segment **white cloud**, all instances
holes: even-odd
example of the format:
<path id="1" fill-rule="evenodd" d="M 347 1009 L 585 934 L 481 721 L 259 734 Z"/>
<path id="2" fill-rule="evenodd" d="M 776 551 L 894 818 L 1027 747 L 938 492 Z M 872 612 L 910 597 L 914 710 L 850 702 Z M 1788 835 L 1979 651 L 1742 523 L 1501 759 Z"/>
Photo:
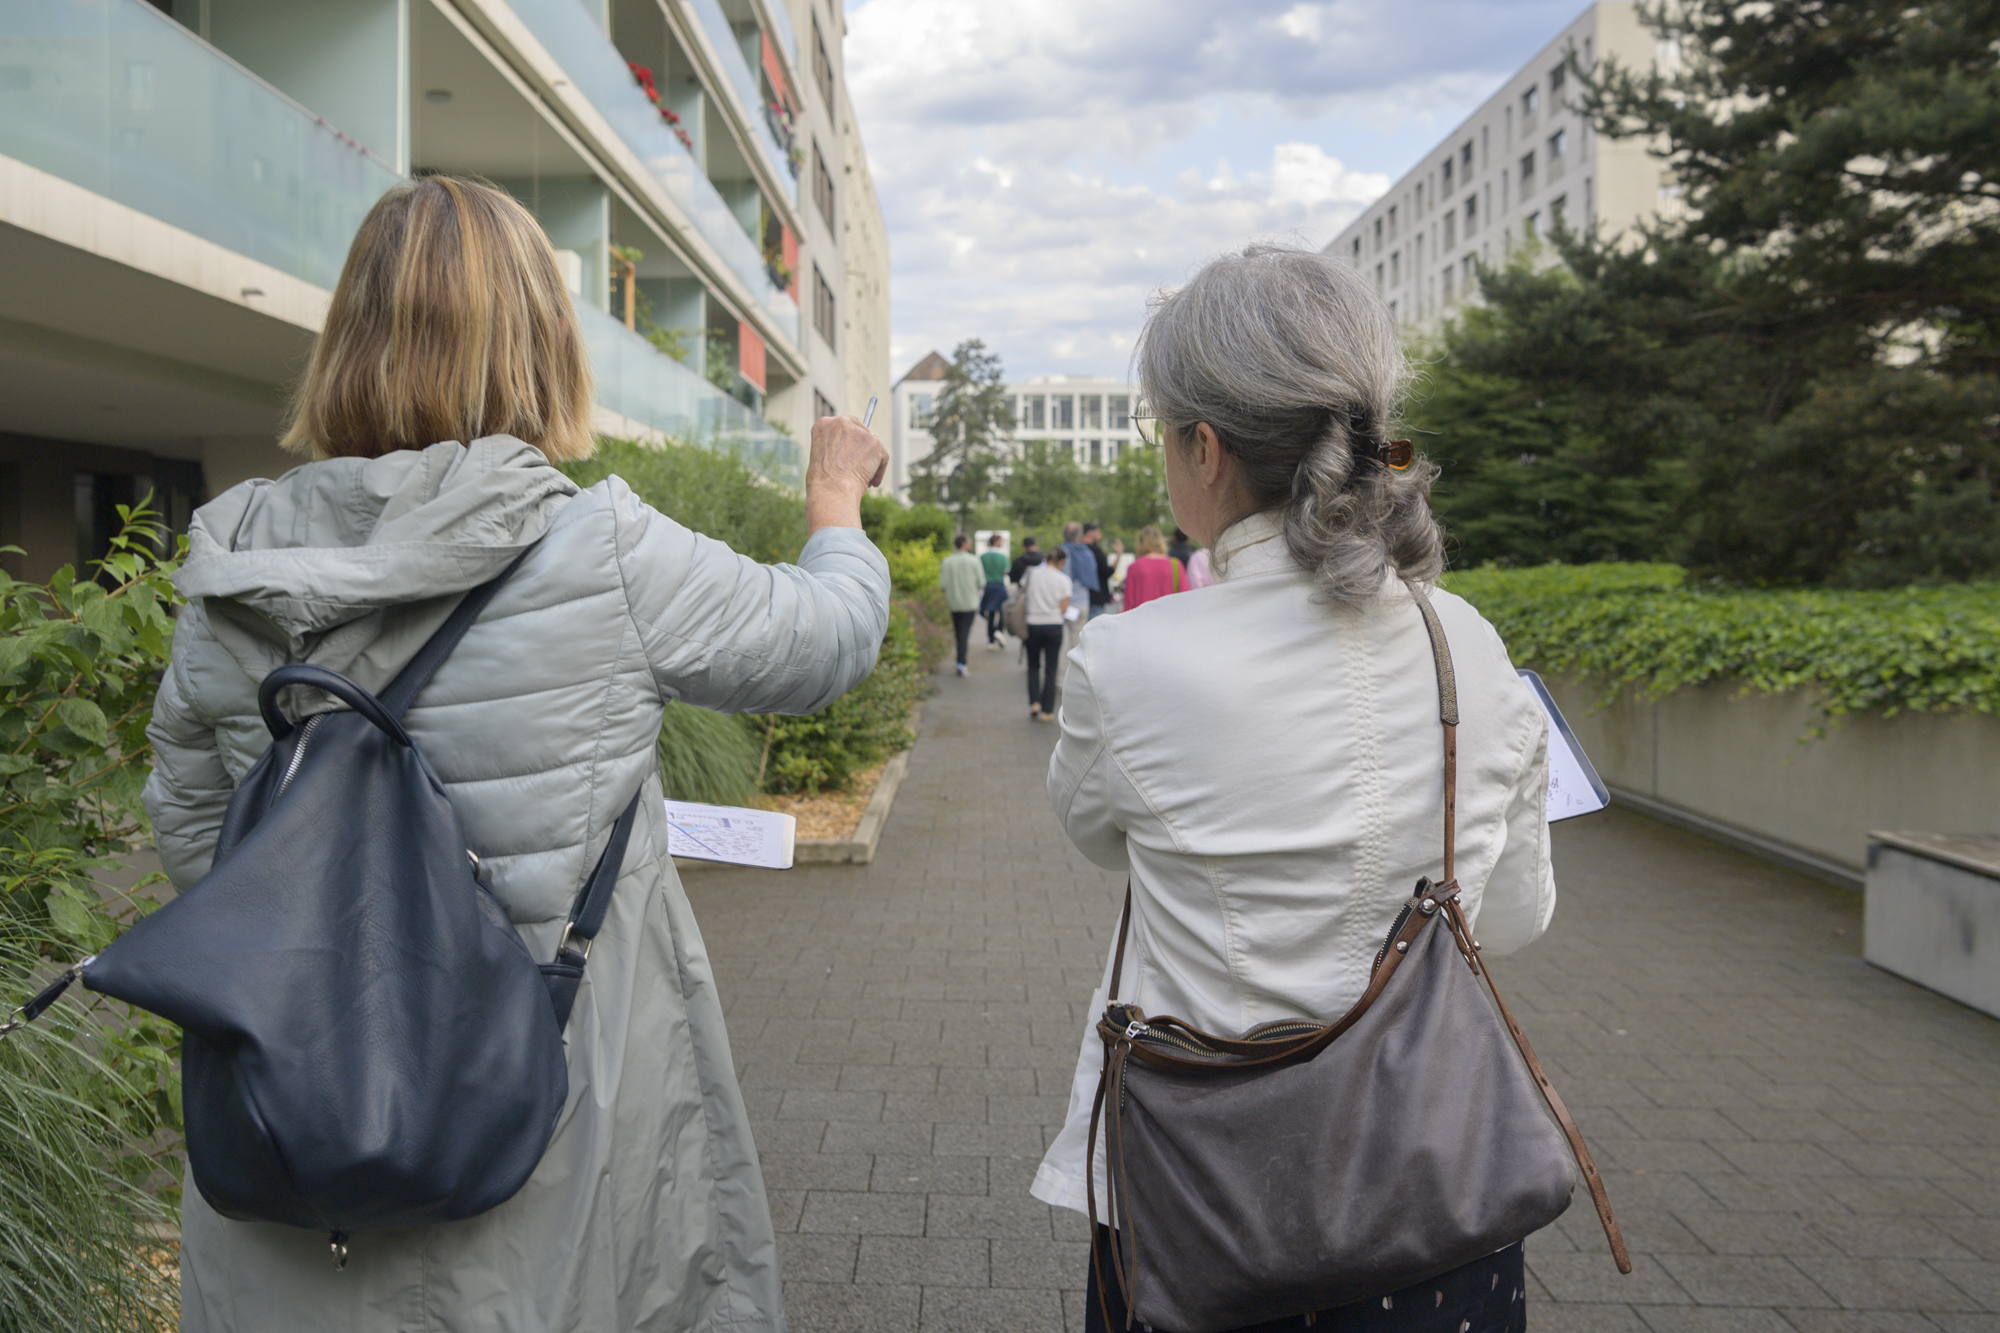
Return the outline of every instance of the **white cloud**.
<path id="1" fill-rule="evenodd" d="M 1468 103 L 1519 60 L 1494 34 L 1524 28 L 1531 52 L 1570 17 L 1576 1 L 1344 0 L 1334 4 L 1260 0 L 868 0 L 848 12 L 847 77 L 892 235 L 895 375 L 932 347 L 947 352 L 964 338 L 983 337 L 1014 375 L 1057 371 L 1122 373 L 1151 292 L 1183 281 L 1202 260 L 1264 236 L 1321 246 L 1391 182 L 1383 172 L 1351 170 L 1343 145 L 1308 141 L 1286 122 L 1331 113 L 1407 124 Z M 1214 141 L 1208 169 L 1163 161 L 1184 145 Z"/>

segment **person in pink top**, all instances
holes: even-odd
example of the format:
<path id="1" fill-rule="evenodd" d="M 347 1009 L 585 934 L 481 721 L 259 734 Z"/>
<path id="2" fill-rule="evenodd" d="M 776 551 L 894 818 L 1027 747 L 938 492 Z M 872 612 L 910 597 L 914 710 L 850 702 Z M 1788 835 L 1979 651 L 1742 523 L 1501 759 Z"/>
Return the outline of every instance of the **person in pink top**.
<path id="1" fill-rule="evenodd" d="M 1187 581 L 1189 589 L 1212 586 L 1215 580 L 1211 567 L 1209 549 L 1203 548 L 1194 552 L 1187 565 Z"/>
<path id="2" fill-rule="evenodd" d="M 1124 586 L 1124 610 L 1129 612 L 1149 601 L 1180 591 L 1189 586 L 1187 575 L 1180 562 L 1168 556 L 1165 539 L 1157 528 L 1149 526 L 1142 529 L 1136 540 L 1138 555 L 1127 571 Z"/>

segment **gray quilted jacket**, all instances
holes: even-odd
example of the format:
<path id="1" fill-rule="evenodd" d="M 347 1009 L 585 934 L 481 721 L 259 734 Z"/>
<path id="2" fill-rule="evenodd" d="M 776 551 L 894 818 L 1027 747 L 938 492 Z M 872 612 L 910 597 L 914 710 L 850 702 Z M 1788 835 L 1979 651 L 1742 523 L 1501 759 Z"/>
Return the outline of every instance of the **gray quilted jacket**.
<path id="1" fill-rule="evenodd" d="M 346 1272 L 334 1272 L 321 1234 L 220 1218 L 190 1188 L 183 1211 L 183 1329 L 302 1333 L 371 1330 L 587 1331 L 784 1329 L 772 1224 L 708 960 L 666 845 L 654 748 L 664 699 L 724 710 L 810 712 L 836 699 L 870 672 L 887 622 L 888 568 L 858 529 L 820 530 L 793 566 L 761 566 L 651 510 L 615 478 L 582 492 L 530 446 L 505 436 L 364 460 L 327 460 L 233 488 L 197 512 L 178 587 L 189 597 L 150 729 L 159 757 L 145 796 L 167 872 L 184 888 L 206 871 L 229 796 L 269 741 L 255 703 L 258 681 L 279 663 L 310 660 L 380 690 L 466 591 L 534 547 L 407 716 L 408 728 L 444 780 L 497 895 L 536 954 L 551 956 L 571 900 L 622 808 L 643 781 L 647 800 L 569 1027 L 570 1100 L 541 1168 L 509 1203 L 464 1223 L 355 1236 Z"/>

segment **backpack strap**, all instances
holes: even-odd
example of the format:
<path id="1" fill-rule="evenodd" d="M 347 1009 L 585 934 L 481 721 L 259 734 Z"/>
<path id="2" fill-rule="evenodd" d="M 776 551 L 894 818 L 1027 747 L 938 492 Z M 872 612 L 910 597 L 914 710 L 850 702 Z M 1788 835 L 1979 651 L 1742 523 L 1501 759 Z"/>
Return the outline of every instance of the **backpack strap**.
<path id="1" fill-rule="evenodd" d="M 644 781 L 614 825 L 602 855 L 575 899 L 553 962 L 541 965 L 540 969 L 549 988 L 559 1027 L 566 1027 L 588 959 L 592 943 L 605 918 L 637 818 L 645 788 Z"/>
<path id="2" fill-rule="evenodd" d="M 499 575 L 467 592 L 442 625 L 377 697 L 391 716 L 400 719 L 502 586 L 525 559 L 528 552 L 524 550 Z"/>

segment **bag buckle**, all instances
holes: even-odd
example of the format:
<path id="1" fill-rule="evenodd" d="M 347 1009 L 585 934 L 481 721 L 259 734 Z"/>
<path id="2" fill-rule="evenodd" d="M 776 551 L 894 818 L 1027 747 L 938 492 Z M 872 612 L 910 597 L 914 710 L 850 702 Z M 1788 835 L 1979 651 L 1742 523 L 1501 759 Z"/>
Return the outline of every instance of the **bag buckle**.
<path id="1" fill-rule="evenodd" d="M 580 954 L 582 960 L 587 963 L 594 937 L 577 935 L 577 923 L 571 920 L 566 925 L 558 946 L 558 959 L 565 952 L 573 949 Z M 572 940 L 580 941 L 573 946 Z"/>

